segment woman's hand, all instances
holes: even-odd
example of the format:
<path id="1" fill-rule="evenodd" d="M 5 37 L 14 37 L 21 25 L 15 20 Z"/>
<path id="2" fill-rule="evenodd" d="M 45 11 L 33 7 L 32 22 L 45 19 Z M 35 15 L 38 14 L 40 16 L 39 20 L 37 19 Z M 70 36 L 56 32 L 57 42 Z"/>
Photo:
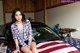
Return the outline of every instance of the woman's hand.
<path id="1" fill-rule="evenodd" d="M 20 51 L 19 50 L 15 50 L 11 53 L 20 53 Z"/>

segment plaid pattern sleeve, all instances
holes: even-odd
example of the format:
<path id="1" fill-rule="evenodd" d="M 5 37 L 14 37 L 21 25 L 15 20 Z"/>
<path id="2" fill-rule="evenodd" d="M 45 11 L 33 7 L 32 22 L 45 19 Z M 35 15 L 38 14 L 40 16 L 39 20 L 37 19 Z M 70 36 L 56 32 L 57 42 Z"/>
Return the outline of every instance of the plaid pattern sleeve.
<path id="1" fill-rule="evenodd" d="M 27 45 L 23 40 L 23 38 L 22 40 L 19 36 L 18 39 L 20 43 L 20 45 L 24 46 L 28 46 Z"/>
<path id="2" fill-rule="evenodd" d="M 28 36 L 32 36 L 32 29 L 31 24 L 29 20 L 26 20 L 26 21 L 28 25 Z M 28 40 L 28 45 L 30 45 L 32 41 L 33 40 Z"/>
<path id="3" fill-rule="evenodd" d="M 16 38 L 17 40 L 17 34 L 16 34 L 14 25 L 12 23 L 11 28 L 11 29 L 14 41 Z"/>
<path id="4" fill-rule="evenodd" d="M 31 24 L 29 20 L 26 20 L 26 21 L 28 25 L 27 24 L 28 28 L 28 35 L 32 35 L 32 29 Z"/>

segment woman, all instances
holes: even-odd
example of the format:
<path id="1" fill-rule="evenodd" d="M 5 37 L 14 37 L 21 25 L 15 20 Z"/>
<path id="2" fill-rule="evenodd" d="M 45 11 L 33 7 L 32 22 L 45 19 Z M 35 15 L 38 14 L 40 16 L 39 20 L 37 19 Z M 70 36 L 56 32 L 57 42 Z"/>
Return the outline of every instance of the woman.
<path id="1" fill-rule="evenodd" d="M 11 29 L 13 36 L 14 41 L 16 46 L 16 50 L 13 51 L 13 53 L 15 53 L 20 52 L 20 50 L 24 53 L 39 53 L 37 51 L 35 39 L 33 38 L 32 37 L 32 32 L 31 25 L 29 20 L 25 20 L 25 16 L 22 11 L 18 8 L 14 9 L 14 10 L 12 14 L 12 20 L 13 24 L 11 25 Z"/>

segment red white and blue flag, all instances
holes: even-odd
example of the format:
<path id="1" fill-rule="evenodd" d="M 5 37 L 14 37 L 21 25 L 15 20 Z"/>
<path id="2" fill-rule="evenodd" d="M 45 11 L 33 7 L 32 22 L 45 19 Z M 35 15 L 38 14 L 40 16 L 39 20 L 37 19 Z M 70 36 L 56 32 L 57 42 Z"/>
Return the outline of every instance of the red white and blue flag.
<path id="1" fill-rule="evenodd" d="M 52 41 L 40 43 L 37 45 L 38 51 L 40 53 L 80 53 L 77 49 L 69 44 L 59 40 L 55 41 Z"/>
<path id="2" fill-rule="evenodd" d="M 64 38 L 61 40 L 52 41 L 44 42 L 37 44 L 37 48 L 39 53 L 80 53 L 80 41 L 77 41 L 76 39 L 65 37 L 67 38 Z M 13 50 L 12 50 L 10 46 L 7 50 L 7 53 L 12 53 Z M 12 48 L 14 48 L 13 46 Z M 67 42 L 67 43 L 66 44 L 66 42 Z"/>
<path id="3" fill-rule="evenodd" d="M 80 40 L 75 38 L 65 37 L 61 40 L 63 41 L 70 44 L 71 45 L 75 47 L 79 50 L 80 50 Z"/>

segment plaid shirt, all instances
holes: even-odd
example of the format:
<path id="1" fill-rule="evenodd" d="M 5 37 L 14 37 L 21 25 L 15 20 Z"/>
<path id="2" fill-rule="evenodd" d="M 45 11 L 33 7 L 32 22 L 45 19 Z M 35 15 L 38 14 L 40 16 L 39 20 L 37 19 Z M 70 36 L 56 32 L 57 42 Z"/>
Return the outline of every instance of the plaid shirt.
<path id="1" fill-rule="evenodd" d="M 19 41 L 20 45 L 24 46 L 28 46 L 27 45 L 24 41 L 25 39 L 28 40 L 28 36 L 32 35 L 32 30 L 31 25 L 29 20 L 26 20 L 26 22 L 23 22 L 23 35 L 22 37 L 20 36 L 18 35 L 20 35 L 20 31 L 19 31 L 17 26 L 16 23 L 14 23 L 11 25 L 11 29 L 13 36 L 14 41 L 16 39 Z M 29 43 L 27 44 L 30 44 L 30 40 Z M 25 37 L 23 38 L 22 39 L 23 36 Z"/>

